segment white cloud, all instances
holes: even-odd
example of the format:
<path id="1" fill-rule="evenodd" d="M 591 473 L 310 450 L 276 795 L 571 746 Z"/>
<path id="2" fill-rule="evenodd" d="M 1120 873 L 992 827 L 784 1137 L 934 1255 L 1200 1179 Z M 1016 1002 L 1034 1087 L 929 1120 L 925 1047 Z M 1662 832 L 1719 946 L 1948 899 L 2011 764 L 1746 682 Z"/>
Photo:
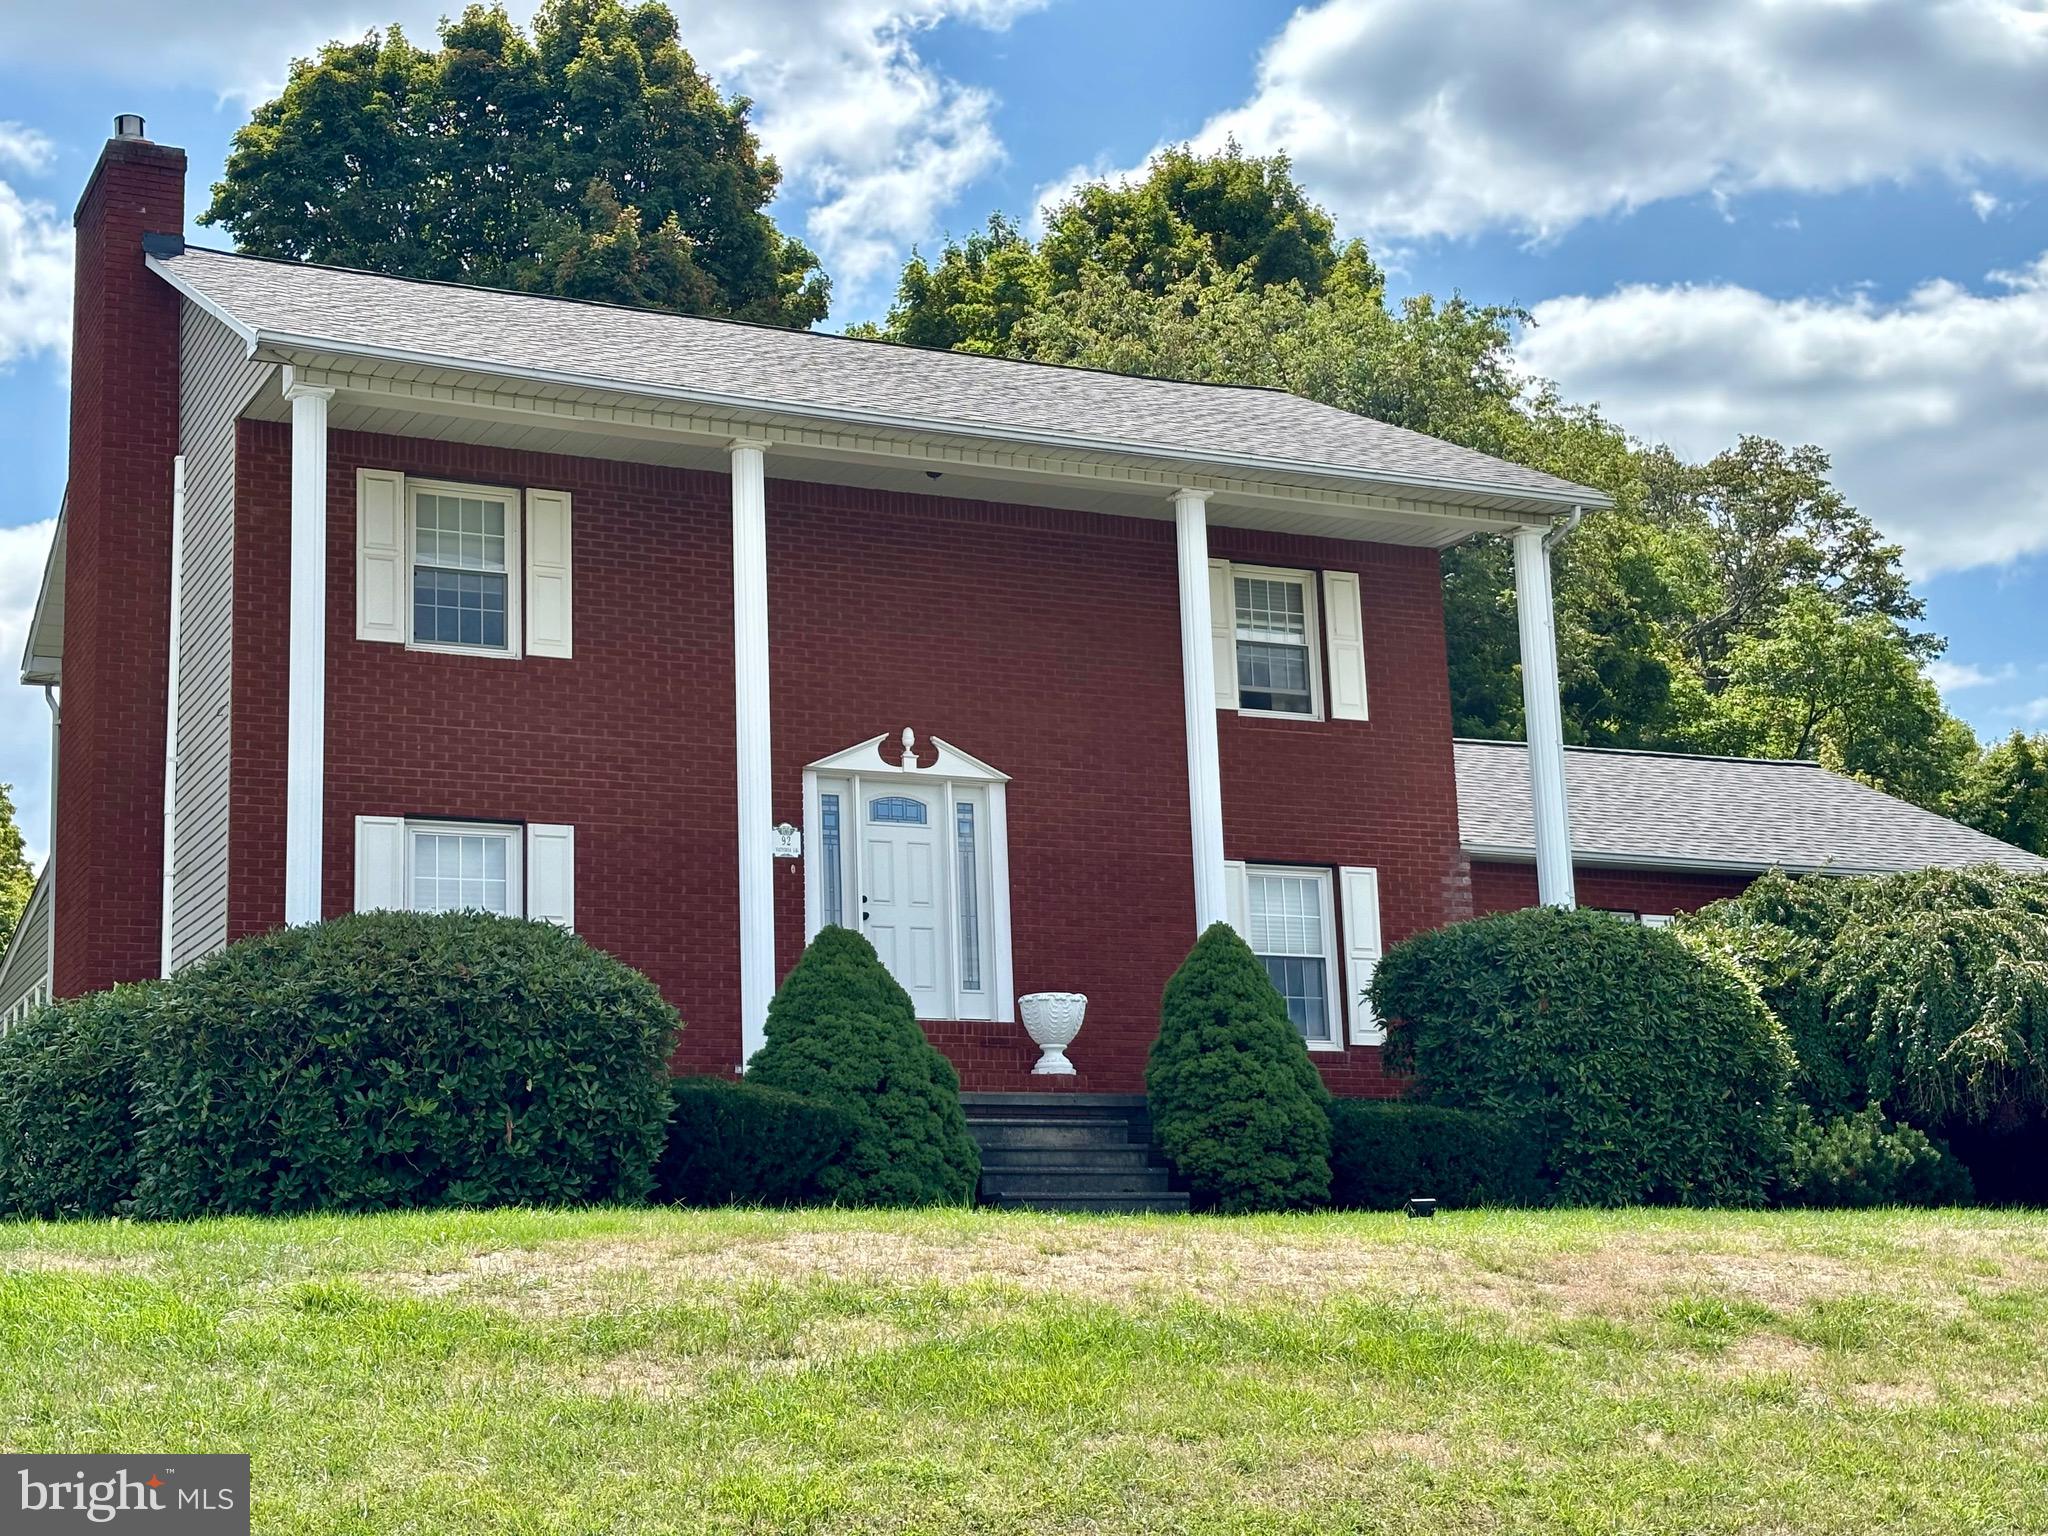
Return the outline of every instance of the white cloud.
<path id="1" fill-rule="evenodd" d="M 890 282 L 909 245 L 937 230 L 940 214 L 966 187 L 1000 163 L 1004 152 L 993 123 L 994 97 L 945 78 L 916 52 L 918 34 L 948 21 L 999 29 L 1045 0 L 774 0 L 743 8 L 705 5 L 684 8 L 684 35 L 695 56 L 726 88 L 742 90 L 758 102 L 757 123 L 764 145 L 777 156 L 792 186 L 813 200 L 804 226 L 839 287 L 838 312 Z"/>
<path id="2" fill-rule="evenodd" d="M 1372 239 L 1465 235 L 1496 227 L 1545 237 L 1584 220 L 1670 198 L 1775 190 L 1823 192 L 1928 174 L 1968 181 L 1978 167 L 2048 175 L 2048 10 L 2036 0 L 1729 0 L 1713 5 L 1647 6 L 1636 0 L 1327 0 L 1298 9 L 1264 51 L 1250 99 L 1206 123 L 1196 142 L 1211 147 L 1232 134 L 1254 151 L 1288 150 L 1307 186 Z"/>
<path id="3" fill-rule="evenodd" d="M 2048 697 L 2041 697 L 2030 701 L 2007 712 L 2011 715 L 2026 724 L 2035 726 L 2048 724 Z"/>
<path id="4" fill-rule="evenodd" d="M 12 164 L 32 174 L 42 172 L 52 161 L 55 148 L 53 141 L 45 134 L 18 122 L 0 120 L 0 164 Z"/>
<path id="5" fill-rule="evenodd" d="M 72 278 L 72 231 L 49 204 L 24 199 L 11 185 L 0 180 L 0 370 L 22 357 L 45 349 L 63 354 L 69 346 Z"/>
<path id="6" fill-rule="evenodd" d="M 948 78 L 918 53 L 919 36 L 946 22 L 997 30 L 1049 0 L 755 0 L 747 6 L 686 0 L 677 5 L 683 43 L 722 89 L 751 96 L 760 137 L 785 171 L 786 188 L 808 202 L 803 229 L 839 285 L 835 313 L 889 279 L 911 243 L 937 231 L 940 213 L 965 187 L 1002 161 L 992 96 Z M 438 17 L 455 8 L 436 0 L 323 0 L 319 4 L 279 6 L 272 0 L 213 0 L 206 8 L 122 0 L 79 0 L 11 17 L 0 42 L 0 60 L 34 61 L 39 69 L 112 78 L 145 88 L 165 84 L 197 86 L 246 105 L 275 94 L 291 57 L 309 55 L 323 42 L 399 22 L 415 40 L 431 41 Z M 511 11 L 523 23 L 531 17 L 534 0 L 513 0 Z"/>
<path id="7" fill-rule="evenodd" d="M 1903 542 L 1916 574 L 2002 562 L 2048 547 L 2048 463 L 2042 425 L 2048 420 L 2048 252 L 2022 272 L 1993 273 L 1981 291 L 1944 280 L 1927 283 L 1895 304 L 1880 304 L 1865 294 L 1780 300 L 1737 286 L 1627 286 L 1600 297 L 1559 297 L 1534 305 L 1535 326 L 1518 344 L 1523 367 L 1559 382 L 1567 399 L 1596 400 L 1630 431 L 1696 457 L 1718 452 L 1746 431 L 1824 446 L 1832 455 L 1836 482 L 1888 535 Z"/>
<path id="8" fill-rule="evenodd" d="M 8 685 L 0 688 L 0 782 L 12 783 L 18 822 L 33 858 L 39 861 L 47 850 L 49 825 L 49 735 L 47 706 L 40 690 Z M 55 522 L 53 517 L 0 530 L 0 662 L 10 673 L 25 643 Z"/>
<path id="9" fill-rule="evenodd" d="M 1996 196 L 1981 189 L 1973 189 L 1968 194 L 1967 200 L 1972 210 L 1981 222 L 1987 222 L 1996 214 L 2006 209 L 2007 205 Z"/>
<path id="10" fill-rule="evenodd" d="M 2017 676 L 2017 665 L 2010 662 L 1990 673 L 1973 664 L 1937 660 L 1928 664 L 1926 671 L 1929 678 L 1944 695 L 1959 691 L 2011 681 Z"/>

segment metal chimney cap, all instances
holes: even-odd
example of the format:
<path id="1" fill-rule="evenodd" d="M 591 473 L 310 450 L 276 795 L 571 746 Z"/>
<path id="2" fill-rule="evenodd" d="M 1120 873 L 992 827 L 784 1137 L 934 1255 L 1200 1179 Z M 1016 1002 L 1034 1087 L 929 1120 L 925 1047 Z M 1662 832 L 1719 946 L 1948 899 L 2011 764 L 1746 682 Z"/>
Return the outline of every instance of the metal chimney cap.
<path id="1" fill-rule="evenodd" d="M 139 140 L 145 138 L 145 123 L 142 114 L 124 113 L 114 117 L 114 136 L 118 139 L 132 139 Z"/>

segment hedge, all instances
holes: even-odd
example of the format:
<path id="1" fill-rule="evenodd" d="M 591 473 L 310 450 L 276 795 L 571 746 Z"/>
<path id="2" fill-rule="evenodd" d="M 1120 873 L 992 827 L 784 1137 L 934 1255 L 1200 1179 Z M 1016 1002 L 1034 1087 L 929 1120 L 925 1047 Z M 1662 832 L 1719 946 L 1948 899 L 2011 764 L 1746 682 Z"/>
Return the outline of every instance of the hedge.
<path id="1" fill-rule="evenodd" d="M 1327 1203 L 1331 1192 L 1329 1094 L 1264 967 L 1234 930 L 1219 921 L 1205 932 L 1165 986 L 1160 1032 L 1151 1048 L 1145 1077 L 1153 1137 L 1189 1190 L 1194 1207 L 1232 1213 L 1313 1207 Z"/>
<path id="2" fill-rule="evenodd" d="M 38 1010 L 0 1039 L 0 1213 L 54 1219 L 114 1215 L 128 1210 L 135 1187 L 134 1073 L 142 1035 L 161 996 L 161 983 L 140 983 L 57 1003 Z"/>
<path id="3" fill-rule="evenodd" d="M 748 1067 L 748 1081 L 835 1103 L 860 1127 L 846 1156 L 820 1170 L 819 1187 L 826 1198 L 840 1204 L 891 1206 L 969 1203 L 979 1183 L 980 1154 L 967 1129 L 955 1069 L 925 1038 L 908 995 L 889 974 L 866 937 L 833 925 L 820 931 L 778 989 L 769 1007 L 764 1043 Z"/>
<path id="4" fill-rule="evenodd" d="M 137 1211 L 153 1216 L 642 1200 L 662 1150 L 670 1102 L 664 1067 L 678 1023 L 649 979 L 555 925 L 474 914 L 378 912 L 275 931 L 233 945 L 166 985 L 137 1062 Z"/>
<path id="5" fill-rule="evenodd" d="M 1669 930 L 1643 927 L 1595 912 L 1539 908 L 1490 916 L 1418 936 L 1390 950 L 1377 969 L 1371 995 L 1380 1018 L 1391 1020 L 1387 1064 L 1417 1077 L 1419 1099 L 1448 1107 L 1482 1111 L 1522 1123 L 1564 1202 L 1760 1205 L 1783 1163 L 1789 1114 L 1785 1094 L 1795 1063 L 1782 1031 L 1751 987 L 1726 961 L 1694 952 Z"/>
<path id="6" fill-rule="evenodd" d="M 1445 1208 L 1467 1208 L 1485 1205 L 1530 1206 L 1545 1204 L 1551 1193 L 1540 1172 L 1538 1155 L 1527 1134 L 1516 1123 L 1485 1113 L 1409 1102 L 1339 1099 L 1331 1103 L 1331 1204 L 1342 1209 L 1394 1210 L 1415 1196 L 1434 1198 Z"/>
<path id="7" fill-rule="evenodd" d="M 1969 1204 L 1975 1196 L 1971 1175 L 1946 1147 L 1910 1125 L 1890 1123 L 1874 1105 L 1859 1113 L 1823 1123 L 1805 1116 L 1792 1135 L 1781 1198 L 1785 1204 L 1835 1208 L 1883 1206 L 1935 1206 Z"/>
<path id="8" fill-rule="evenodd" d="M 846 1155 L 860 1132 L 858 1118 L 838 1104 L 748 1082 L 711 1077 L 677 1077 L 670 1082 L 672 1108 L 665 1150 L 655 1176 L 657 1197 L 665 1202 L 701 1206 L 735 1204 L 796 1205 L 823 1199 L 820 1173 Z"/>

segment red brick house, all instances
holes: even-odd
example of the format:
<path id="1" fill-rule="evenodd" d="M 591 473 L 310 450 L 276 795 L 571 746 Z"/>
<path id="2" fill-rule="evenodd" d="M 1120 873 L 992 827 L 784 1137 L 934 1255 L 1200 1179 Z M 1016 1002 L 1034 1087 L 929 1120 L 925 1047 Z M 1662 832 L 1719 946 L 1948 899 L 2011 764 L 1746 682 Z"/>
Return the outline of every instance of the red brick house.
<path id="1" fill-rule="evenodd" d="M 1993 865 L 2021 872 L 2048 873 L 2047 860 L 1807 761 L 1750 759 L 1572 747 L 1564 750 L 1576 902 L 1656 924 L 1742 891 L 1764 871 L 1850 875 Z M 1470 862 L 1474 913 L 1520 909 L 1538 902 L 1527 750 L 1521 743 L 1460 740 L 1455 745 L 1462 846 Z"/>
<path id="2" fill-rule="evenodd" d="M 70 483 L 24 673 L 58 709 L 54 852 L 0 986 L 0 1007 L 171 971 L 251 932 L 365 908 L 475 906 L 561 921 L 652 976 L 686 1019 L 679 1068 L 732 1070 L 756 1047 L 772 987 L 823 923 L 867 931 L 971 1089 L 1034 1086 L 1016 997 L 1045 988 L 1090 996 L 1073 1089 L 1137 1088 L 1163 982 L 1203 925 L 1232 920 L 1266 959 L 1320 1065 L 1339 1092 L 1375 1090 L 1379 1032 L 1358 995 L 1382 946 L 1474 910 L 1454 772 L 1438 553 L 1481 532 L 1514 537 L 1547 899 L 1571 901 L 1547 564 L 1553 537 L 1599 495 L 1533 471 L 1274 391 L 1184 385 L 241 257 L 184 244 L 184 157 L 124 119 L 79 203 Z"/>

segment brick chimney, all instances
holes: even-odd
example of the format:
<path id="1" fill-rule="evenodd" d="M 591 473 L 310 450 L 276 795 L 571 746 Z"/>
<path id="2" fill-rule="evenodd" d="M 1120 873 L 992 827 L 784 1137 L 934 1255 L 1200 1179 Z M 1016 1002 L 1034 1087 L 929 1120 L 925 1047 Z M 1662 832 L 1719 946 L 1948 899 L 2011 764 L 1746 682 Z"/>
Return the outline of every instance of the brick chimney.
<path id="1" fill-rule="evenodd" d="M 144 266 L 144 234 L 183 235 L 185 152 L 144 138 L 142 118 L 121 116 L 77 205 L 63 661 L 55 842 L 54 991 L 60 998 L 159 973 L 162 813 L 166 719 L 170 531 L 174 456 L 178 453 L 180 300 Z"/>

